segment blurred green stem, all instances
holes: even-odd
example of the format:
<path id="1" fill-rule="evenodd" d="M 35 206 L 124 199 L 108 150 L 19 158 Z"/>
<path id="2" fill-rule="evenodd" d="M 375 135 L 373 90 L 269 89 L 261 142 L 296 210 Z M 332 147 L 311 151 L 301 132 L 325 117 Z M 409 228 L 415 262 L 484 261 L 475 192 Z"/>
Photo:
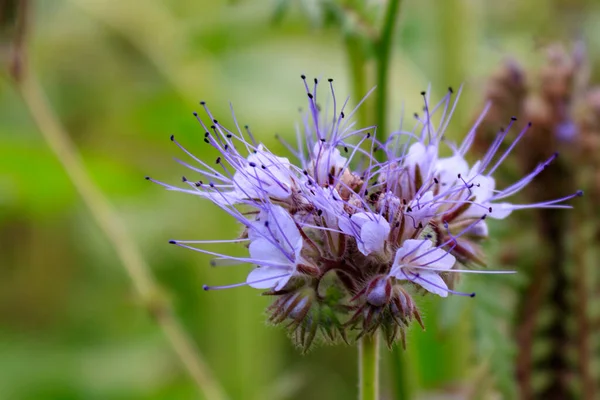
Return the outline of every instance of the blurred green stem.
<path id="1" fill-rule="evenodd" d="M 349 63 L 352 85 L 352 96 L 356 102 L 360 101 L 367 92 L 366 57 L 363 44 L 360 38 L 354 33 L 350 33 L 345 36 L 345 41 Z M 356 117 L 359 127 L 366 127 L 368 124 L 368 107 L 361 106 L 357 111 Z"/>
<path id="2" fill-rule="evenodd" d="M 388 84 L 389 68 L 391 52 L 396 23 L 399 15 L 401 0 L 389 0 L 387 6 L 384 18 L 384 24 L 379 39 L 376 44 L 376 56 L 377 60 L 376 77 L 376 83 L 377 87 L 376 94 L 375 112 L 376 118 L 375 122 L 379 132 L 378 137 L 383 138 L 382 133 L 386 134 L 387 116 Z"/>
<path id="3" fill-rule="evenodd" d="M 379 396 L 379 379 L 378 381 L 379 370 L 378 366 L 379 362 L 379 339 L 377 334 L 370 336 L 364 336 L 360 339 L 359 344 L 359 400 L 377 400 Z"/>
<path id="4" fill-rule="evenodd" d="M 396 344 L 393 348 L 391 354 L 391 360 L 393 375 L 393 380 L 395 388 L 395 399 L 407 399 L 411 398 L 411 388 L 408 375 L 407 364 L 408 353 L 402 347 L 400 344 Z"/>
<path id="5" fill-rule="evenodd" d="M 24 64 L 20 75 L 13 75 L 15 84 L 25 103 L 29 112 L 49 146 L 62 164 L 67 174 L 100 228 L 110 241 L 130 278 L 137 293 L 142 302 L 161 328 L 167 339 L 206 399 L 219 400 L 227 398 L 222 389 L 211 373 L 197 349 L 173 313 L 169 302 L 165 299 L 150 273 L 147 265 L 135 243 L 129 235 L 117 214 L 103 194 L 95 184 L 85 169 L 84 164 L 69 136 L 54 113 L 38 81 Z"/>

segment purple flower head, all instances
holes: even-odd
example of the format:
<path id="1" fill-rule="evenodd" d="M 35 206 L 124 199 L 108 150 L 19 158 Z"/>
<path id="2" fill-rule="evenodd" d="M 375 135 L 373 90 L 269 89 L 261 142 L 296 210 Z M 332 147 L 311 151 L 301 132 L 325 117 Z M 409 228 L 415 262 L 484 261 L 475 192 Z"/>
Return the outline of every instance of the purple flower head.
<path id="1" fill-rule="evenodd" d="M 488 236 L 487 218 L 501 219 L 522 208 L 569 208 L 563 203 L 581 192 L 538 204 L 513 204 L 505 201 L 532 181 L 556 156 L 551 157 L 512 185 L 502 189 L 496 188 L 493 174 L 527 132 L 522 130 L 503 153 L 499 150 L 514 122 L 500 132 L 483 158 L 470 166 L 465 158 L 488 106 L 458 147 L 442 139 L 458 99 L 450 89 L 439 103 L 430 108 L 428 93 L 423 92 L 425 116 L 416 116 L 412 130 L 401 129 L 384 137 L 374 126 L 357 127 L 351 118 L 355 110 L 346 111 L 348 99 L 339 105 L 330 79 L 328 96 L 317 98 L 318 80 L 310 85 L 303 76 L 308 103 L 308 109 L 296 131 L 296 146 L 283 142 L 291 153 L 285 157 L 273 154 L 264 144 L 257 142 L 248 128 L 241 130 L 234 115 L 232 131 L 220 124 L 202 102 L 209 124 L 195 114 L 204 132 L 203 141 L 221 154 L 214 162 L 201 161 L 172 137 L 173 142 L 188 156 L 188 161 L 177 160 L 194 174 L 194 179 L 183 178 L 183 185 L 177 186 L 150 179 L 170 190 L 193 194 L 213 202 L 243 226 L 243 235 L 233 240 L 191 241 L 170 241 L 176 245 L 214 256 L 213 264 L 244 264 L 252 266 L 245 282 L 220 287 L 204 286 L 208 290 L 247 286 L 264 290 L 275 299 L 269 310 L 271 322 L 278 323 L 287 321 L 297 344 L 306 349 L 318 334 L 324 338 L 348 340 L 347 331 L 356 333 L 355 337 L 382 331 L 390 345 L 399 337 L 404 338 L 404 330 L 413 318 L 422 321 L 410 293 L 421 292 L 446 297 L 450 294 L 475 295 L 453 291 L 451 275 L 463 273 L 498 273 L 513 272 L 481 270 L 485 263 L 478 244 Z M 202 244 L 241 242 L 248 248 L 246 257 L 238 257 L 205 249 Z M 451 157 L 440 157 L 440 147 L 448 147 Z"/>

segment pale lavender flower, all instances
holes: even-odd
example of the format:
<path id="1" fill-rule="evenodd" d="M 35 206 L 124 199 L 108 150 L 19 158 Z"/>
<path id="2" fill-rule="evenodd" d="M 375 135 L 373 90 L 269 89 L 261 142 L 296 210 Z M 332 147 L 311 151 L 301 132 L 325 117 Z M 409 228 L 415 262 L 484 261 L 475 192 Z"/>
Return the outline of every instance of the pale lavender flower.
<path id="1" fill-rule="evenodd" d="M 449 294 L 475 295 L 453 291 L 451 275 L 463 273 L 506 273 L 472 268 L 485 265 L 479 244 L 488 234 L 486 218 L 505 218 L 515 210 L 537 207 L 569 208 L 563 203 L 581 192 L 543 203 L 522 205 L 507 203 L 505 199 L 519 192 L 553 160 L 554 156 L 502 191 L 496 188 L 493 173 L 512 151 L 527 129 L 520 132 L 504 153 L 497 153 L 514 121 L 501 131 L 485 156 L 470 167 L 465 157 L 474 139 L 476 129 L 487 108 L 459 147 L 442 139 L 456 104 L 451 89 L 433 109 L 429 107 L 428 95 L 424 92 L 425 116 L 418 117 L 412 130 L 401 129 L 388 135 L 386 140 L 378 139 L 376 127 L 356 127 L 351 118 L 356 109 L 346 113 L 347 99 L 340 107 L 329 79 L 330 92 L 324 102 L 317 103 L 317 79 L 311 88 L 303 76 L 308 100 L 308 109 L 297 128 L 296 147 L 284 142 L 291 154 L 290 158 L 275 155 L 263 144 L 257 142 L 248 128 L 242 130 L 233 116 L 233 130 L 228 129 L 215 119 L 205 104 L 201 103 L 211 123 L 207 124 L 195 114 L 204 131 L 204 142 L 221 153 L 214 162 L 201 161 L 172 137 L 173 141 L 194 163 L 177 160 L 197 175 L 193 180 L 184 177 L 182 187 L 151 180 L 171 190 L 193 194 L 213 202 L 245 227 L 242 235 L 235 240 L 170 241 L 176 245 L 214 256 L 213 265 L 253 264 L 245 282 L 220 287 L 204 286 L 208 291 L 246 285 L 263 290 L 276 298 L 269 309 L 271 322 L 288 322 L 296 343 L 306 349 L 320 331 L 325 338 L 347 340 L 348 329 L 358 337 L 381 330 L 390 345 L 400 336 L 404 341 L 404 329 L 413 318 L 422 321 L 411 295 L 419 291 L 445 297 Z M 248 256 L 238 257 L 206 249 L 204 245 L 233 242 L 246 244 Z M 439 156 L 441 146 L 447 146 L 453 154 L 445 159 Z"/>

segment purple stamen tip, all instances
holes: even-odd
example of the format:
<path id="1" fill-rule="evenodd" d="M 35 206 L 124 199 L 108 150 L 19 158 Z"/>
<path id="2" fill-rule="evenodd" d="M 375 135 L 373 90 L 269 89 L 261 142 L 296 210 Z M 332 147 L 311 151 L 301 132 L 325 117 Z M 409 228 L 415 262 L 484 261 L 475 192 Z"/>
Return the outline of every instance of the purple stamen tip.
<path id="1" fill-rule="evenodd" d="M 169 244 L 176 244 L 178 243 L 174 240 L 169 240 Z"/>
<path id="2" fill-rule="evenodd" d="M 151 180 L 151 177 L 149 176 L 145 176 L 146 181 L 147 180 Z"/>
<path id="3" fill-rule="evenodd" d="M 170 140 L 173 141 L 174 141 L 174 137 L 173 133 L 170 137 Z"/>
<path id="4" fill-rule="evenodd" d="M 203 286 L 203 290 L 206 291 L 210 290 L 210 287 L 208 285 L 204 284 Z"/>
<path id="5" fill-rule="evenodd" d="M 576 196 L 579 197 L 583 196 L 584 195 L 584 191 L 583 190 L 579 190 L 576 192 Z"/>

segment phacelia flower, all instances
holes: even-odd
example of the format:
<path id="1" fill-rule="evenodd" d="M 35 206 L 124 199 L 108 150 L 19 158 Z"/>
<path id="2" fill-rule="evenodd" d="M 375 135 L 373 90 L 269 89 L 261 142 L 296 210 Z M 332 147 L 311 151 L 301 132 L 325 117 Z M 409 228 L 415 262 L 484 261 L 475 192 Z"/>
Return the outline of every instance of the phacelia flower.
<path id="1" fill-rule="evenodd" d="M 209 125 L 194 113 L 204 132 L 204 142 L 218 151 L 220 157 L 210 163 L 197 158 L 172 136 L 172 140 L 191 159 L 192 164 L 178 160 L 196 176 L 183 178 L 183 188 L 148 178 L 170 190 L 192 194 L 211 201 L 243 226 L 242 236 L 232 240 L 184 241 L 172 240 L 172 244 L 214 256 L 213 265 L 228 264 L 251 265 L 246 281 L 226 286 L 205 286 L 206 291 L 246 285 L 263 291 L 275 299 L 268 310 L 271 323 L 288 325 L 295 343 L 307 350 L 317 336 L 329 341 L 350 339 L 381 332 L 390 345 L 400 338 L 404 341 L 404 330 L 414 318 L 423 325 L 413 295 L 430 293 L 443 297 L 453 294 L 471 297 L 475 294 L 453 291 L 453 275 L 464 273 L 498 273 L 513 272 L 481 270 L 486 265 L 479 243 L 488 236 L 487 218 L 502 219 L 520 208 L 569 208 L 563 203 L 582 192 L 541 203 L 520 205 L 504 202 L 535 178 L 556 156 L 551 157 L 515 183 L 501 190 L 496 188 L 493 173 L 527 132 L 525 127 L 509 145 L 503 144 L 514 121 L 500 131 L 484 157 L 470 166 L 466 158 L 482 115 L 459 147 L 442 139 L 458 98 L 450 89 L 436 106 L 429 108 L 429 95 L 423 92 L 425 115 L 417 118 L 412 130 L 401 129 L 386 135 L 373 126 L 357 127 L 351 118 L 355 110 L 346 113 L 347 100 L 339 107 L 330 79 L 329 94 L 323 104 L 317 102 L 317 79 L 311 88 L 303 75 L 309 108 L 296 131 L 297 148 L 283 142 L 291 153 L 285 157 L 273 154 L 265 144 L 257 142 L 248 128 L 242 130 L 233 116 L 235 129 L 230 130 L 216 120 L 202 101 Z M 238 257 L 209 250 L 202 245 L 233 242 L 247 246 L 247 256 Z M 441 152 L 452 152 L 450 157 L 440 157 Z"/>

